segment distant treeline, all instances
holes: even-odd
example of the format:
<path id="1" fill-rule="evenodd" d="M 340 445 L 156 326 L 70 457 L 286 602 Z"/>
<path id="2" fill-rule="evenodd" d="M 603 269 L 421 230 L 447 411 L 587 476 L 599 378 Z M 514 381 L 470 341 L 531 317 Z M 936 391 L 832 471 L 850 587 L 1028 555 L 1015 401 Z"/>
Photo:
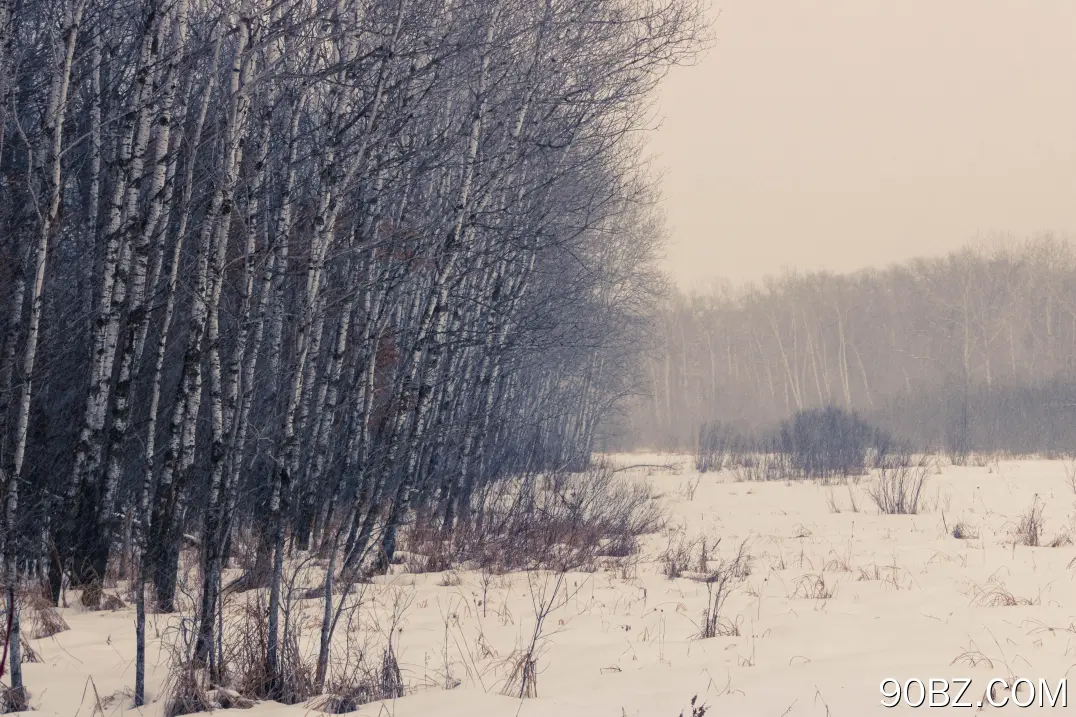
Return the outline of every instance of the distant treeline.
<path id="1" fill-rule="evenodd" d="M 767 430 L 796 411 L 829 405 L 850 409 L 915 446 L 955 452 L 999 450 L 1021 453 L 1076 450 L 1076 253 L 1068 242 L 1046 237 L 988 248 L 970 247 L 942 258 L 920 259 L 887 269 L 840 275 L 826 273 L 792 274 L 738 291 L 723 287 L 670 297 L 656 324 L 646 394 L 636 402 L 623 440 L 634 447 L 690 449 L 703 423 L 723 422 L 746 434 Z"/>

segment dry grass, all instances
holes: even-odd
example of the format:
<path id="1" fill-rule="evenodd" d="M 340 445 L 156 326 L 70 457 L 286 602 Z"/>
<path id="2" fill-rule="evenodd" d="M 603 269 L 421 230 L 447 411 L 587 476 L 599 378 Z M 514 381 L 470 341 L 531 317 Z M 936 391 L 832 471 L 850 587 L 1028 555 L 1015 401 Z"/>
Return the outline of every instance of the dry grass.
<path id="1" fill-rule="evenodd" d="M 1063 530 L 1052 538 L 1046 545 L 1046 547 L 1055 548 L 1071 546 L 1073 543 L 1073 539 L 1071 534 L 1068 530 Z"/>
<path id="2" fill-rule="evenodd" d="M 838 514 L 842 512 L 842 508 L 836 497 L 836 489 L 832 484 L 827 487 L 826 503 L 831 513 Z M 848 510 L 854 513 L 858 513 L 860 509 L 858 500 L 856 496 L 856 489 L 852 482 L 858 482 L 858 478 L 853 481 L 849 481 L 846 486 L 848 497 Z"/>
<path id="3" fill-rule="evenodd" d="M 82 606 L 95 611 L 101 609 L 104 595 L 102 583 L 98 581 L 93 581 L 85 586 L 80 596 L 80 602 Z"/>
<path id="4" fill-rule="evenodd" d="M 21 661 L 24 663 L 41 663 L 42 659 L 38 653 L 33 648 L 26 638 L 25 634 L 23 634 L 20 641 L 21 647 Z"/>
<path id="5" fill-rule="evenodd" d="M 29 695 L 25 688 L 14 689 L 6 685 L 0 685 L 0 713 L 11 713 L 29 711 Z"/>
<path id="6" fill-rule="evenodd" d="M 669 532 L 666 547 L 658 557 L 658 561 L 662 568 L 663 574 L 670 579 L 680 578 L 694 566 L 698 566 L 700 572 L 706 572 L 709 559 L 709 552 L 705 536 L 688 537 L 683 529 L 676 529 Z M 719 541 L 715 541 L 709 548 L 716 548 Z"/>
<path id="7" fill-rule="evenodd" d="M 695 694 L 691 699 L 689 704 L 690 714 L 688 715 L 683 711 L 681 711 L 679 717 L 704 717 L 707 715 L 710 708 L 707 704 L 698 702 L 698 698 Z"/>
<path id="8" fill-rule="evenodd" d="M 665 519 L 648 485 L 616 476 L 613 469 L 600 464 L 584 472 L 531 475 L 491 486 L 483 494 L 476 496 L 470 510 L 471 520 L 459 520 L 450 533 L 442 530 L 440 521 L 433 515 L 418 515 L 404 535 L 404 549 L 413 556 L 408 569 L 413 572 L 442 572 L 464 563 L 476 569 L 489 569 L 499 573 L 521 570 L 596 570 L 607 559 L 627 558 L 638 552 L 638 537 L 661 530 Z"/>
<path id="9" fill-rule="evenodd" d="M 1076 497 L 1076 457 L 1071 455 L 1066 457 L 1063 462 L 1063 466 L 1066 479 L 1066 483 Z"/>
<path id="10" fill-rule="evenodd" d="M 683 498 L 689 502 L 693 501 L 698 488 L 701 482 L 702 476 L 698 475 L 694 481 L 689 480 L 680 487 L 679 492 L 682 498 Z"/>
<path id="11" fill-rule="evenodd" d="M 857 581 L 878 581 L 882 580 L 881 568 L 875 563 L 874 563 L 869 566 L 863 566 L 858 569 L 858 574 Z"/>
<path id="12" fill-rule="evenodd" d="M 185 667 L 174 671 L 170 676 L 167 686 L 167 696 L 164 709 L 164 717 L 178 717 L 185 715 L 212 711 L 213 703 L 198 674 L 192 667 Z"/>
<path id="13" fill-rule="evenodd" d="M 49 598 L 36 590 L 27 590 L 19 596 L 24 624 L 24 633 L 32 639 L 44 639 L 70 629 L 67 623 L 52 604 Z"/>
<path id="14" fill-rule="evenodd" d="M 224 637 L 224 663 L 229 681 L 241 695 L 255 699 L 264 699 L 270 697 L 285 704 L 295 704 L 310 698 L 315 693 L 314 666 L 309 659 L 305 659 L 299 647 L 301 634 L 298 621 L 282 632 L 278 649 L 278 671 L 275 677 L 269 673 L 265 660 L 268 644 L 268 612 L 262 595 L 255 599 L 246 601 L 237 620 L 233 620 Z"/>
<path id="15" fill-rule="evenodd" d="M 859 567 L 858 572 L 857 581 L 878 581 L 882 583 L 883 587 L 887 587 L 897 591 L 902 590 L 902 585 L 900 581 L 901 571 L 898 565 L 879 565 L 875 562 L 870 565 L 865 567 Z"/>
<path id="16" fill-rule="evenodd" d="M 1032 504 L 1022 517 L 1016 527 L 1012 529 L 1011 534 L 1014 544 L 1035 547 L 1040 546 L 1044 527 L 1044 505 L 1040 503 L 1039 498 L 1035 494 Z"/>
<path id="17" fill-rule="evenodd" d="M 973 646 L 957 655 L 950 664 L 955 665 L 959 664 L 971 667 L 977 667 L 984 666 L 990 669 L 994 669 L 994 662 L 983 653 Z"/>
<path id="18" fill-rule="evenodd" d="M 80 597 L 80 603 L 89 610 L 96 611 L 115 611 L 125 608 L 126 604 L 117 591 L 105 592 L 102 583 L 98 581 L 93 581 L 84 588 Z"/>
<path id="19" fill-rule="evenodd" d="M 930 468 L 926 460 L 914 462 L 906 455 L 879 466 L 877 479 L 866 491 L 875 503 L 881 513 L 889 515 L 914 515 L 920 513 L 922 494 Z"/>
<path id="20" fill-rule="evenodd" d="M 384 626 L 375 621 L 372 626 L 376 635 L 359 624 L 360 611 L 366 603 L 363 595 L 357 596 L 346 614 L 345 625 L 342 630 L 343 645 L 328 665 L 326 696 L 311 705 L 320 711 L 336 714 L 354 711 L 361 705 L 382 700 L 392 700 L 403 696 L 406 690 L 396 653 L 395 640 L 400 623 L 411 605 L 415 594 L 398 588 L 391 593 L 387 606 L 390 613 Z"/>
<path id="21" fill-rule="evenodd" d="M 972 587 L 973 603 L 983 607 L 1003 607 L 1030 606 L 1038 604 L 1038 600 L 1032 600 L 1015 596 L 1004 584 L 992 578 L 984 588 L 977 585 Z"/>
<path id="22" fill-rule="evenodd" d="M 738 482 L 753 481 L 770 481 L 783 479 L 791 473 L 788 459 L 784 454 L 764 452 L 756 453 L 746 453 L 738 457 L 733 463 L 733 470 L 734 480 Z"/>
<path id="23" fill-rule="evenodd" d="M 549 627 L 548 621 L 552 612 L 567 601 L 568 593 L 565 583 L 565 572 L 558 572 L 553 579 L 552 584 L 546 579 L 536 574 L 528 574 L 528 581 L 534 613 L 534 626 L 528 641 L 512 653 L 505 662 L 508 668 L 508 675 L 501 689 L 501 694 L 521 699 L 537 697 L 538 659 L 546 646 L 550 635 L 555 633 L 558 629 Z M 563 592 L 564 602 L 559 601 Z"/>
<path id="24" fill-rule="evenodd" d="M 329 714 L 342 714 L 357 711 L 362 705 L 377 701 L 398 699 L 404 695 L 405 691 L 401 670 L 394 651 L 390 645 L 384 652 L 379 665 L 374 670 L 367 667 L 356 671 L 346 680 L 337 680 L 330 686 L 328 694 L 310 705 L 318 711 Z"/>
<path id="25" fill-rule="evenodd" d="M 537 688 L 537 656 L 529 650 L 518 650 L 509 657 L 510 670 L 502 692 L 506 696 L 522 698 L 534 698 L 538 697 Z"/>
<path id="26" fill-rule="evenodd" d="M 438 585 L 442 587 L 458 587 L 463 583 L 462 578 L 458 572 L 454 570 L 451 570 L 443 573 L 440 580 L 438 581 Z"/>
<path id="27" fill-rule="evenodd" d="M 120 610 L 126 607 L 126 604 L 118 593 L 108 593 L 102 602 L 101 607 L 102 610 L 115 611 Z"/>
<path id="28" fill-rule="evenodd" d="M 707 593 L 707 601 L 703 611 L 698 639 L 706 639 L 721 636 L 739 636 L 739 623 L 727 619 L 721 614 L 724 603 L 734 587 L 735 583 L 741 582 L 750 574 L 752 558 L 747 546 L 747 541 L 743 541 L 740 545 L 735 555 L 728 559 L 719 560 L 717 566 L 709 569 L 706 575 L 696 579 L 706 585 Z"/>
<path id="29" fill-rule="evenodd" d="M 823 567 L 823 572 L 852 572 L 851 560 L 849 556 L 840 556 L 838 555 L 828 561 Z"/>
<path id="30" fill-rule="evenodd" d="M 217 709 L 252 707 L 256 701 L 271 699 L 284 704 L 298 704 L 319 696 L 309 707 L 324 713 L 339 714 L 356 711 L 363 704 L 403 697 L 405 686 L 393 644 L 397 624 L 409 603 L 403 590 L 391 607 L 393 626 L 385 630 L 378 645 L 371 644 L 370 625 L 360 625 L 356 618 L 364 599 L 360 596 L 344 610 L 343 647 L 329 664 L 323 688 L 319 686 L 316 674 L 317 655 L 304 652 L 303 626 L 309 623 L 302 602 L 302 591 L 295 584 L 302 572 L 301 566 L 285 578 L 286 588 L 281 607 L 281 629 L 276 673 L 271 674 L 266 663 L 269 630 L 266 596 L 262 591 L 245 593 L 234 602 L 226 603 L 225 609 L 229 614 L 221 640 L 222 650 L 218 684 L 212 684 L 207 670 L 196 667 L 191 659 L 193 630 L 189 627 L 178 631 L 180 637 L 173 641 L 172 670 L 166 690 L 165 715 L 170 717 Z"/>
<path id="31" fill-rule="evenodd" d="M 827 585 L 824 572 L 815 574 L 806 574 L 797 579 L 794 590 L 789 597 L 795 598 L 825 600 L 833 598 L 835 591 L 835 586 Z"/>
<path id="32" fill-rule="evenodd" d="M 849 498 L 850 508 L 853 513 L 859 513 L 859 507 L 853 486 L 850 482 L 847 487 Z"/>
<path id="33" fill-rule="evenodd" d="M 953 527 L 951 533 L 954 538 L 962 540 L 974 539 L 978 539 L 980 535 L 977 528 L 963 521 L 958 521 Z"/>

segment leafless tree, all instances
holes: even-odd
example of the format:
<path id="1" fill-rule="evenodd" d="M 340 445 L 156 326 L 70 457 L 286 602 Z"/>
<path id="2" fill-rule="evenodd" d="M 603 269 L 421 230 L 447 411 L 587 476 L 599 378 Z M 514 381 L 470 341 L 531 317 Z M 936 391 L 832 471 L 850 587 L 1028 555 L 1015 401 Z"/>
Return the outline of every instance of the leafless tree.
<path id="1" fill-rule="evenodd" d="M 662 231 L 640 143 L 654 88 L 671 66 L 692 59 L 707 34 L 698 0 L 464 0 L 391 0 L 192 3 L 188 0 L 0 0 L 0 463 L 5 501 L 4 557 L 9 599 L 30 565 L 58 597 L 63 585 L 91 588 L 118 564 L 124 523 L 130 524 L 138 629 L 135 702 L 144 701 L 146 584 L 152 585 L 156 610 L 177 610 L 177 568 L 184 534 L 196 535 L 203 567 L 194 662 L 219 679 L 222 578 L 237 533 L 257 535 L 256 560 L 240 584 L 270 590 L 266 695 L 279 695 L 281 575 L 289 551 L 323 551 L 346 580 L 391 566 L 401 531 L 419 510 L 435 515 L 446 536 L 481 525 L 481 494 L 508 475 L 586 465 L 603 423 L 634 389 L 650 313 L 664 287 L 654 265 Z M 16 658 L 12 685 L 22 689 Z"/>

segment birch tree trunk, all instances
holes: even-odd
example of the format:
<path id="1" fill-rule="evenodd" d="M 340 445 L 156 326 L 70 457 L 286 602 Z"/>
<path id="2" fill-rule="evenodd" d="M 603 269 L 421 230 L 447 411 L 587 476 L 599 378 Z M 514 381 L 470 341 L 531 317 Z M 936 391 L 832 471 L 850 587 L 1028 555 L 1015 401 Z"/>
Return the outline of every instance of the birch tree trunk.
<path id="1" fill-rule="evenodd" d="M 39 168 L 44 202 L 39 214 L 39 226 L 33 254 L 34 266 L 24 353 L 21 367 L 23 380 L 18 403 L 12 466 L 5 485 L 5 566 L 9 616 L 8 652 L 11 668 L 11 686 L 8 706 L 16 712 L 27 705 L 21 666 L 21 623 L 18 596 L 18 518 L 20 485 L 24 479 L 23 471 L 26 452 L 34 372 L 40 334 L 46 270 L 50 241 L 56 233 L 63 185 L 62 156 L 64 128 L 72 65 L 85 2 L 71 2 L 64 5 L 61 44 L 54 49 L 55 74 L 52 79 L 43 135 L 45 143 Z"/>
<path id="2" fill-rule="evenodd" d="M 57 537 L 60 556 L 72 559 L 71 576 L 76 584 L 103 579 L 109 536 L 101 534 L 102 522 L 108 531 L 112 508 L 101 504 L 112 497 L 106 485 L 108 479 L 100 475 L 104 457 L 106 423 L 121 321 L 127 304 L 132 256 L 131 239 L 154 115 L 150 99 L 157 83 L 157 56 L 161 38 L 158 33 L 162 22 L 158 6 L 152 4 L 147 8 L 131 103 L 125 116 L 128 120 L 119 148 L 119 170 L 109 203 L 108 219 L 104 229 L 105 259 L 98 304 L 98 316 L 94 325 L 93 358 L 83 424 L 76 449 L 74 467 L 65 493 L 69 527 Z M 120 415 L 119 427 L 124 433 L 126 417 Z M 120 409 L 125 410 L 126 397 L 122 397 Z"/>

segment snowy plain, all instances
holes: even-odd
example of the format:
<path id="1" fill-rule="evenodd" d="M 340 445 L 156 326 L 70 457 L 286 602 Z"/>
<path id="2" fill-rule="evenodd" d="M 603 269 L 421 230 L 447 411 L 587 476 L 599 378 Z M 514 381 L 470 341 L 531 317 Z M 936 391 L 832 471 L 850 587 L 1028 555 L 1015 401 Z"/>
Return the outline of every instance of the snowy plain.
<path id="1" fill-rule="evenodd" d="M 976 706 L 941 708 L 944 713 L 976 713 L 990 679 L 1074 680 L 1068 707 L 1076 707 L 1076 551 L 1069 537 L 1076 528 L 1076 496 L 1069 484 L 1069 463 L 1044 460 L 992 460 L 978 466 L 953 466 L 941 458 L 930 470 L 918 515 L 881 515 L 867 494 L 873 478 L 827 487 L 811 481 L 736 482 L 730 472 L 698 474 L 690 456 L 622 454 L 609 457 L 619 467 L 645 464 L 617 473 L 626 480 L 649 482 L 666 515 L 666 528 L 645 538 L 638 559 L 616 567 L 564 576 L 538 642 L 536 698 L 503 695 L 513 652 L 532 639 L 537 595 L 550 596 L 558 577 L 551 573 L 490 576 L 471 571 L 383 576 L 364 588 L 356 629 L 375 641 L 391 635 L 407 694 L 399 699 L 363 705 L 354 715 L 404 717 L 690 717 L 692 696 L 711 715 L 746 717 L 849 716 L 890 713 L 882 704 L 882 681 L 970 678 L 963 700 Z M 163 715 L 170 645 L 181 638 L 186 625 L 181 616 L 148 615 L 147 707 L 132 709 L 130 695 L 134 680 L 134 608 L 90 612 L 71 596 L 61 613 L 71 629 L 29 643 L 42 660 L 24 667 L 35 715 Z M 722 636 L 698 638 L 708 594 L 697 564 L 705 552 L 712 565 L 735 554 L 743 543 L 751 556 L 750 573 L 736 584 L 722 608 Z M 262 703 L 234 713 L 258 717 L 297 717 L 319 713 L 317 699 L 294 705 Z M 1022 516 L 1035 504 L 1043 509 L 1042 547 L 1028 547 L 1013 538 Z M 309 623 L 310 646 L 316 638 L 321 602 L 299 599 L 293 620 Z M 678 551 L 693 557 L 680 578 L 667 577 L 669 555 Z M 1019 695 L 1000 712 L 1028 712 L 1016 705 Z M 952 536 L 959 522 L 965 538 Z"/>

